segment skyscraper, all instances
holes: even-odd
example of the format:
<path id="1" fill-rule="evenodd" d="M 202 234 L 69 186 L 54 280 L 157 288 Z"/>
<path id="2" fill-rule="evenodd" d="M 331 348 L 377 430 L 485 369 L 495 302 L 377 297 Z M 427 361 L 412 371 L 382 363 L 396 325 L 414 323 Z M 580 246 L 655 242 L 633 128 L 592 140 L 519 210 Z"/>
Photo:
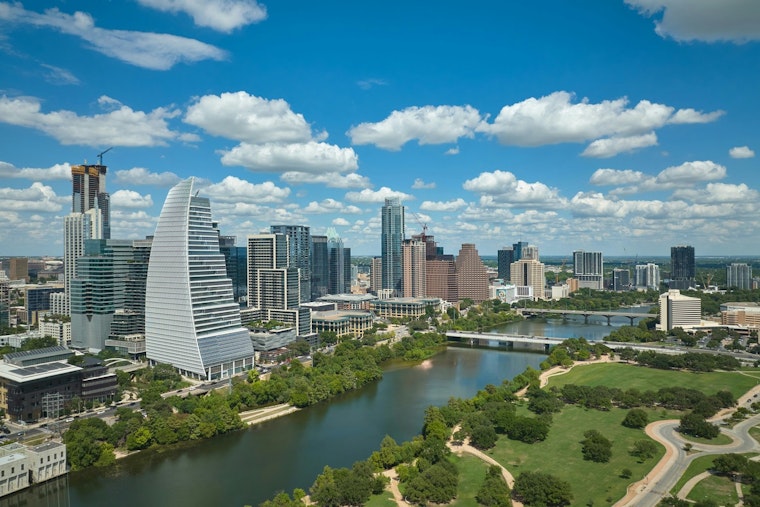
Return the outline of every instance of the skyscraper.
<path id="1" fill-rule="evenodd" d="M 682 245 L 671 247 L 671 273 L 669 287 L 671 289 L 687 290 L 691 288 L 695 287 L 696 270 L 694 246 Z"/>
<path id="2" fill-rule="evenodd" d="M 474 244 L 467 243 L 462 245 L 455 262 L 457 277 L 458 296 L 460 300 L 466 298 L 478 303 L 489 299 L 488 278 L 488 274 L 485 266 L 482 261 Z"/>
<path id="3" fill-rule="evenodd" d="M 300 283 L 300 302 L 303 303 L 311 301 L 311 281 L 310 252 L 311 248 L 310 229 L 308 226 L 300 225 L 271 225 L 270 232 L 288 236 L 289 242 L 289 257 L 290 267 L 299 269 Z"/>
<path id="4" fill-rule="evenodd" d="M 628 268 L 614 268 L 612 274 L 612 285 L 614 291 L 624 291 L 630 289 L 630 273 Z"/>
<path id="5" fill-rule="evenodd" d="M 146 355 L 153 362 L 171 364 L 183 374 L 197 378 L 214 379 L 252 368 L 254 352 L 248 331 L 241 326 L 239 306 L 234 302 L 231 281 L 226 275 L 224 257 L 219 250 L 218 235 L 213 226 L 209 199 L 193 195 L 194 177 L 181 182 L 170 190 L 160 215 L 153 240 L 147 276 L 145 313 Z"/>
<path id="6" fill-rule="evenodd" d="M 648 263 L 645 265 L 635 265 L 635 285 L 638 290 L 660 290 L 660 269 L 658 265 L 652 263 Z"/>
<path id="7" fill-rule="evenodd" d="M 327 231 L 328 273 L 328 294 L 341 294 L 350 293 L 351 289 L 350 258 L 350 249 L 345 248 L 342 240 L 335 229 L 331 227 Z"/>
<path id="8" fill-rule="evenodd" d="M 523 248 L 527 248 L 529 246 L 528 242 L 520 241 L 513 244 L 512 248 L 514 253 L 514 262 L 518 261 L 523 259 Z"/>
<path id="9" fill-rule="evenodd" d="M 546 282 L 545 277 L 545 265 L 535 259 L 522 259 L 512 263 L 510 268 L 511 274 L 511 283 L 519 287 L 532 287 L 533 299 L 544 299 L 544 287 Z"/>
<path id="10" fill-rule="evenodd" d="M 727 266 L 726 270 L 727 288 L 752 289 L 752 267 L 745 263 L 733 263 Z"/>
<path id="11" fill-rule="evenodd" d="M 382 289 L 382 258 L 378 257 L 373 257 L 371 261 L 370 276 L 371 276 L 370 287 L 370 291 L 375 294 L 378 294 L 378 291 Z"/>
<path id="12" fill-rule="evenodd" d="M 426 277 L 426 243 L 417 239 L 409 239 L 403 241 L 402 247 L 403 283 L 403 296 L 419 298 L 427 296 Z"/>
<path id="13" fill-rule="evenodd" d="M 72 182 L 72 213 L 83 213 L 92 209 L 98 209 L 101 216 L 102 230 L 101 238 L 110 239 L 110 197 L 106 190 L 106 178 L 107 166 L 101 165 L 77 165 L 71 166 Z"/>
<path id="14" fill-rule="evenodd" d="M 329 278 L 328 241 L 327 236 L 323 235 L 311 235 L 310 265 L 311 277 L 311 299 L 315 300 L 330 293 L 328 288 Z"/>
<path id="15" fill-rule="evenodd" d="M 91 239 L 102 239 L 102 218 L 97 209 L 90 209 L 83 213 L 74 212 L 64 217 L 64 283 L 63 308 L 58 308 L 59 305 L 54 305 L 66 315 L 70 315 L 71 280 L 76 276 L 76 260 L 84 254 L 85 241 Z"/>
<path id="16" fill-rule="evenodd" d="M 579 288 L 588 288 L 596 290 L 603 290 L 603 275 L 604 265 L 602 252 L 573 251 L 574 271 L 574 278 L 578 280 L 579 284 Z"/>
<path id="17" fill-rule="evenodd" d="M 382 279 L 382 288 L 393 290 L 396 295 L 401 294 L 403 277 L 402 266 L 402 244 L 404 237 L 404 209 L 398 198 L 386 199 L 381 211 L 381 218 L 382 222 L 381 237 Z"/>
<path id="18" fill-rule="evenodd" d="M 511 279 L 510 272 L 510 267 L 511 263 L 515 262 L 515 252 L 513 247 L 503 247 L 497 251 L 497 276 L 498 278 L 507 282 Z"/>
<path id="19" fill-rule="evenodd" d="M 299 278 L 298 269 L 290 266 L 289 253 L 289 239 L 287 235 L 271 233 L 267 234 L 248 235 L 248 306 L 263 309 L 293 309 L 298 308 L 300 300 Z"/>

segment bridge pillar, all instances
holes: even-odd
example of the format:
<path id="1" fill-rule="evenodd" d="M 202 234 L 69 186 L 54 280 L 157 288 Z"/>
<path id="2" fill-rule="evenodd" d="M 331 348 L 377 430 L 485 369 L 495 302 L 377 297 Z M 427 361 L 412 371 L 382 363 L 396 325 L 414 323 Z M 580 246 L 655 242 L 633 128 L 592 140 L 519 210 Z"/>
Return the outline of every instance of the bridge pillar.
<path id="1" fill-rule="evenodd" d="M 547 355 L 550 351 L 551 345 L 547 343 L 548 344 L 544 344 L 544 350 Z"/>
<path id="2" fill-rule="evenodd" d="M 584 323 L 587 324 L 588 324 L 588 322 L 589 314 L 583 314 L 584 316 Z"/>
<path id="3" fill-rule="evenodd" d="M 512 341 L 507 341 L 506 343 L 507 349 L 511 350 L 514 349 L 514 342 Z"/>
<path id="4" fill-rule="evenodd" d="M 634 321 L 635 317 L 628 317 L 630 321 L 630 326 L 633 327 L 634 325 Z"/>
<path id="5" fill-rule="evenodd" d="M 609 315 L 604 316 L 607 318 L 607 325 L 610 326 L 611 324 L 611 316 Z"/>

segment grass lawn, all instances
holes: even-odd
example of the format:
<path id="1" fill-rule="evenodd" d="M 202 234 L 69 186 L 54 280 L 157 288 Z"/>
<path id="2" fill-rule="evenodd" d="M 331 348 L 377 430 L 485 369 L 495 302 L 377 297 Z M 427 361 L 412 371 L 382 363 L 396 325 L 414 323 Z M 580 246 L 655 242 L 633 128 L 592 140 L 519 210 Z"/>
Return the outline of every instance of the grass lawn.
<path id="1" fill-rule="evenodd" d="M 627 485 L 642 478 L 659 460 L 666 450 L 658 444 L 658 455 L 642 463 L 628 453 L 635 441 L 648 438 L 643 431 L 624 427 L 621 423 L 628 410 L 613 409 L 608 412 L 589 410 L 573 406 L 566 406 L 561 413 L 554 415 L 554 420 L 546 440 L 532 445 L 509 440 L 505 437 L 500 437 L 495 448 L 488 453 L 516 476 L 523 471 L 540 471 L 557 476 L 573 485 L 574 505 L 586 505 L 590 500 L 595 505 L 611 505 L 625 495 Z M 595 428 L 613 443 L 611 460 L 607 463 L 597 463 L 584 460 L 581 451 L 584 431 Z M 624 468 L 631 469 L 632 477 L 626 480 L 619 476 Z"/>
<path id="2" fill-rule="evenodd" d="M 382 493 L 378 495 L 372 495 L 369 500 L 364 506 L 371 507 L 396 507 L 396 503 L 391 492 L 386 490 Z"/>
<path id="3" fill-rule="evenodd" d="M 469 455 L 451 457 L 459 470 L 458 494 L 452 505 L 464 507 L 476 507 L 479 505 L 476 500 L 475 497 L 485 478 L 489 465 L 477 457 Z"/>
<path id="4" fill-rule="evenodd" d="M 737 398 L 759 383 L 760 378 L 751 376 L 751 372 L 721 372 L 697 373 L 682 371 L 664 370 L 623 363 L 600 363 L 573 367 L 568 373 L 549 378 L 548 387 L 556 386 L 560 387 L 567 384 L 588 385 L 594 386 L 601 385 L 623 389 L 636 388 L 640 390 L 657 390 L 664 387 L 680 386 L 696 389 L 706 394 L 710 395 L 722 390 L 728 390 Z"/>
<path id="5" fill-rule="evenodd" d="M 707 455 L 696 458 L 691 462 L 686 470 L 671 491 L 671 494 L 675 496 L 690 479 L 706 471 L 711 468 L 714 460 L 714 459 L 720 455 Z"/>
<path id="6" fill-rule="evenodd" d="M 687 498 L 694 501 L 711 499 L 719 505 L 736 505 L 739 500 L 736 490 L 736 485 L 733 481 L 726 477 L 718 476 L 711 476 L 697 483 L 690 493 Z"/>
<path id="7" fill-rule="evenodd" d="M 695 437 L 679 432 L 679 435 L 685 440 L 690 442 L 706 444 L 711 445 L 725 445 L 729 444 L 733 441 L 732 438 L 725 434 L 721 433 L 716 437 L 712 439 L 709 439 L 701 437 Z"/>

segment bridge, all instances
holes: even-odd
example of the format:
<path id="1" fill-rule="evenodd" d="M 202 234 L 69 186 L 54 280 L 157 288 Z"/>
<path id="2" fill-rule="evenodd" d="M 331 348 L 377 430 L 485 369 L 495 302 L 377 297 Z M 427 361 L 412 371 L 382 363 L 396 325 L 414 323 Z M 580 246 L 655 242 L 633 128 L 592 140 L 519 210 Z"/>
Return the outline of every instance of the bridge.
<path id="1" fill-rule="evenodd" d="M 647 318 L 653 316 L 649 313 L 618 311 L 612 311 L 571 310 L 553 309 L 529 308 L 518 308 L 515 310 L 523 315 L 555 314 L 564 315 L 583 315 L 586 324 L 588 322 L 588 318 L 593 315 L 602 316 L 607 318 L 607 324 L 610 325 L 612 317 L 624 317 L 630 319 L 630 325 L 633 327 L 634 319 L 639 318 Z"/>

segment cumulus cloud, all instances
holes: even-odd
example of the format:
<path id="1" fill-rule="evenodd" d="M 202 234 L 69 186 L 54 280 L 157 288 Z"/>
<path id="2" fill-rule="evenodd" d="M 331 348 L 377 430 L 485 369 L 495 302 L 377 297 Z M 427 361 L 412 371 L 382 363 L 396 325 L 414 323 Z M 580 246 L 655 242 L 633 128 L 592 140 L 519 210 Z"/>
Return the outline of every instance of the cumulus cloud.
<path id="1" fill-rule="evenodd" d="M 422 210 L 428 211 L 451 212 L 461 209 L 467 206 L 467 203 L 461 198 L 457 198 L 457 199 L 445 202 L 439 201 L 425 201 L 421 203 L 420 208 Z"/>
<path id="2" fill-rule="evenodd" d="M 529 183 L 518 179 L 510 172 L 497 170 L 492 172 L 484 172 L 475 178 L 464 181 L 463 189 L 481 194 L 480 205 L 485 207 L 494 206 L 517 206 L 530 205 L 536 207 L 553 207 L 562 206 L 564 199 L 560 197 L 558 189 L 551 188 L 541 182 Z"/>
<path id="3" fill-rule="evenodd" d="M 733 158 L 737 159 L 748 158 L 752 158 L 755 156 L 755 152 L 747 146 L 742 146 L 740 147 L 734 147 L 729 150 L 729 155 Z"/>
<path id="4" fill-rule="evenodd" d="M 628 185 L 645 181 L 648 177 L 643 172 L 630 170 L 618 170 L 605 168 L 596 170 L 590 179 L 590 184 L 601 186 L 611 186 Z"/>
<path id="5" fill-rule="evenodd" d="M 136 167 L 128 170 L 119 170 L 115 172 L 115 179 L 118 183 L 126 185 L 147 185 L 167 187 L 174 186 L 182 179 L 174 173 L 170 172 L 155 173 L 144 168 Z"/>
<path id="6" fill-rule="evenodd" d="M 692 110 L 676 111 L 673 107 L 642 100 L 632 108 L 628 108 L 628 98 L 622 98 L 593 103 L 586 99 L 572 104 L 573 95 L 563 90 L 540 98 L 530 98 L 518 103 L 504 107 L 491 124 L 483 124 L 479 129 L 497 137 L 503 145 L 534 146 L 571 142 L 583 142 L 607 137 L 626 138 L 641 136 L 669 123 L 687 123 L 711 121 L 723 114 L 719 111 L 705 115 Z"/>
<path id="7" fill-rule="evenodd" d="M 48 168 L 17 168 L 12 164 L 6 162 L 0 161 L 0 177 L 9 178 L 20 178 L 38 181 L 57 180 L 71 180 L 71 173 L 70 164 L 66 163 L 56 164 Z"/>
<path id="8" fill-rule="evenodd" d="M 0 188 L 0 210 L 7 211 L 15 211 L 60 212 L 63 208 L 63 204 L 69 200 L 65 197 L 58 197 L 52 187 L 43 184 L 39 182 L 34 182 L 30 187 L 25 189 L 5 188 Z"/>
<path id="9" fill-rule="evenodd" d="M 481 114 L 474 108 L 470 106 L 447 106 L 438 106 L 409 107 L 401 111 L 394 111 L 385 119 L 376 123 L 362 123 L 349 129 L 347 134 L 351 139 L 353 144 L 360 145 L 372 144 L 380 148 L 391 150 L 398 150 L 408 141 L 416 139 L 420 145 L 449 143 L 457 141 L 461 137 L 473 137 L 475 129 L 483 120 Z"/>
<path id="10" fill-rule="evenodd" d="M 251 95 L 243 91 L 232 93 L 223 93 L 219 95 L 207 95 L 200 98 L 188 108 L 184 121 L 188 123 L 202 128 L 210 134 L 253 144 L 276 142 L 306 142 L 312 140 L 311 128 L 302 115 L 293 112 L 287 102 L 281 99 L 268 99 Z M 317 137 L 323 139 L 324 133 Z"/>
<path id="11" fill-rule="evenodd" d="M 223 151 L 221 160 L 224 165 L 233 166 L 242 166 L 254 171 L 275 172 L 285 172 L 292 171 L 313 173 L 336 172 L 349 172 L 358 169 L 358 157 L 352 148 L 341 148 L 337 146 L 324 143 L 311 141 L 307 143 L 280 144 L 272 143 L 258 145 L 256 144 L 242 143 L 229 151 Z"/>
<path id="12" fill-rule="evenodd" d="M 695 161 L 691 162 L 686 162 L 678 166 L 668 167 L 657 175 L 656 182 L 658 184 L 670 185 L 675 184 L 691 183 L 721 179 L 726 176 L 726 168 L 711 161 Z"/>
<path id="13" fill-rule="evenodd" d="M 596 140 L 589 144 L 586 149 L 582 152 L 582 156 L 600 158 L 608 158 L 624 152 L 630 152 L 642 148 L 657 145 L 657 135 L 653 132 L 637 136 L 613 137 Z"/>
<path id="14" fill-rule="evenodd" d="M 203 189 L 203 193 L 207 195 L 214 201 L 222 202 L 249 203 L 262 203 L 283 202 L 290 194 L 290 189 L 277 187 L 274 183 L 268 181 L 260 184 L 254 184 L 248 181 L 232 176 L 228 176 L 219 183 L 211 184 Z"/>
<path id="15" fill-rule="evenodd" d="M 111 194 L 110 201 L 111 206 L 125 208 L 148 208 L 154 205 L 151 195 L 146 195 L 144 196 L 137 192 L 132 190 L 119 190 Z"/>
<path id="16" fill-rule="evenodd" d="M 351 224 L 347 220 L 341 217 L 339 217 L 332 220 L 332 225 L 341 226 L 348 226 Z"/>
<path id="17" fill-rule="evenodd" d="M 264 20 L 267 16 L 266 7 L 253 0 L 137 0 L 142 5 L 165 12 L 176 13 L 182 12 L 190 15 L 197 26 L 208 27 L 218 31 L 228 33 L 238 28 Z"/>
<path id="18" fill-rule="evenodd" d="M 163 108 L 157 108 L 150 112 L 136 111 L 105 96 L 99 99 L 100 105 L 112 109 L 108 112 L 89 116 L 80 116 L 71 111 L 63 110 L 46 113 L 41 112 L 41 105 L 38 99 L 27 97 L 10 98 L 3 95 L 0 99 L 0 122 L 39 130 L 51 136 L 64 145 L 104 146 L 127 146 L 132 147 L 166 145 L 168 141 L 178 137 L 178 133 L 169 129 L 167 120 L 175 116 L 176 112 Z"/>
<path id="19" fill-rule="evenodd" d="M 348 201 L 364 203 L 384 203 L 384 200 L 390 198 L 397 198 L 404 202 L 415 198 L 411 195 L 399 191 L 395 191 L 387 187 L 382 187 L 376 191 L 365 189 L 359 192 L 348 192 L 345 197 Z"/>
<path id="20" fill-rule="evenodd" d="M 662 37 L 670 37 L 678 41 L 699 41 L 712 42 L 725 41 L 741 43 L 760 39 L 760 4 L 754 0 L 691 1 L 680 0 L 625 0 L 626 3 L 648 17 L 656 16 L 655 32 Z"/>
<path id="21" fill-rule="evenodd" d="M 412 186 L 412 189 L 432 189 L 436 188 L 436 184 L 434 182 L 426 183 L 421 179 L 420 178 L 416 178 Z"/>
<path id="22" fill-rule="evenodd" d="M 756 202 L 760 196 L 760 192 L 750 188 L 745 184 L 708 183 L 704 189 L 680 189 L 673 192 L 673 197 L 677 199 L 684 199 L 692 202 L 699 203 L 719 204 L 724 203 Z"/>
<path id="23" fill-rule="evenodd" d="M 449 149 L 445 152 L 443 153 L 446 155 L 456 155 L 460 153 L 460 150 L 458 146 L 456 146 Z"/>
<path id="24" fill-rule="evenodd" d="M 284 182 L 295 185 L 300 184 L 323 184 L 328 187 L 335 188 L 365 188 L 371 186 L 369 178 L 355 173 L 344 174 L 329 172 L 316 174 L 312 173 L 293 171 L 289 171 L 282 174 L 279 178 Z"/>
<path id="25" fill-rule="evenodd" d="M 358 214 L 363 212 L 359 207 L 351 205 L 346 206 L 346 205 L 332 198 L 327 198 L 320 202 L 314 201 L 310 202 L 303 210 L 304 213 L 315 214 L 339 213 L 346 214 Z"/>
<path id="26" fill-rule="evenodd" d="M 122 30 L 110 30 L 97 27 L 91 15 L 78 11 L 73 14 L 66 14 L 55 8 L 49 9 L 41 14 L 24 9 L 20 3 L 1 3 L 0 8 L 0 19 L 13 23 L 53 29 L 65 34 L 79 37 L 86 42 L 88 47 L 107 56 L 117 59 L 129 64 L 154 70 L 168 70 L 178 63 L 193 63 L 207 59 L 222 60 L 226 58 L 226 52 L 216 47 L 197 40 L 168 34 Z"/>

